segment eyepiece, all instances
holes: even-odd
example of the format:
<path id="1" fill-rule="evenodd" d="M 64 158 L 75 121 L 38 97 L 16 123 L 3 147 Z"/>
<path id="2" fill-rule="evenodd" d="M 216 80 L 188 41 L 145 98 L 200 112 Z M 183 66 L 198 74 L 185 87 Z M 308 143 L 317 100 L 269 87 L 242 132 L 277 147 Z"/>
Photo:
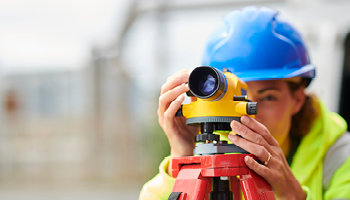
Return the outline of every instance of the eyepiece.
<path id="1" fill-rule="evenodd" d="M 222 72 L 212 67 L 206 66 L 202 66 L 194 69 L 190 74 L 188 84 L 189 84 L 189 88 L 192 94 L 197 97 L 202 99 L 213 100 L 217 100 L 221 98 L 225 93 L 227 89 L 227 84 L 225 76 Z"/>
<path id="2" fill-rule="evenodd" d="M 258 110 L 258 107 L 257 102 L 248 102 L 247 105 L 247 114 L 252 115 L 256 115 Z"/>

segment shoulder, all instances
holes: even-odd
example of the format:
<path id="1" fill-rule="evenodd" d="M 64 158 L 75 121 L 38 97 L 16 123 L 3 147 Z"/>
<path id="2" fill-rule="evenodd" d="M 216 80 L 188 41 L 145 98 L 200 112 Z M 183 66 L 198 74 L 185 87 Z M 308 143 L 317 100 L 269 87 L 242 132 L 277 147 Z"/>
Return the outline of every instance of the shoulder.
<path id="1" fill-rule="evenodd" d="M 323 184 L 324 190 L 328 188 L 334 174 L 346 161 L 350 156 L 350 132 L 346 132 L 340 136 L 333 144 L 328 150 L 324 158 L 323 165 Z"/>

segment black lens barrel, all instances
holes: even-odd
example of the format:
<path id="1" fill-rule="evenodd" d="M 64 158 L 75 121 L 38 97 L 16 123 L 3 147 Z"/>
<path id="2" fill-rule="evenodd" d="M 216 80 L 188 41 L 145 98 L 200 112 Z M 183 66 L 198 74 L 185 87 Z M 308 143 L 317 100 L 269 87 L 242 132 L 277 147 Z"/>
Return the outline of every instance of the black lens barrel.
<path id="1" fill-rule="evenodd" d="M 202 66 L 194 69 L 191 73 L 189 77 L 189 83 L 188 81 L 189 88 L 192 94 L 197 97 L 203 99 L 214 100 L 220 96 L 224 91 L 226 86 L 226 79 L 223 73 L 220 71 L 212 67 L 206 66 Z M 210 85 L 203 85 L 205 84 L 209 83 L 208 84 Z"/>

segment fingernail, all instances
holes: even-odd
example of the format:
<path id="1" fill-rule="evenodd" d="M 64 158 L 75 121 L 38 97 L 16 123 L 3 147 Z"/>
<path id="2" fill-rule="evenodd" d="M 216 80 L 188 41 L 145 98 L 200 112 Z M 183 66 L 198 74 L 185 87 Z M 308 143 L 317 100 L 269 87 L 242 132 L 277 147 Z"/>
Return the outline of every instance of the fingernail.
<path id="1" fill-rule="evenodd" d="M 228 137 L 230 141 L 235 141 L 236 140 L 236 136 L 234 135 L 229 135 Z"/>
<path id="2" fill-rule="evenodd" d="M 232 123 L 233 129 L 239 129 L 241 126 L 242 125 L 238 122 L 235 121 Z"/>
<path id="3" fill-rule="evenodd" d="M 250 120 L 248 116 L 243 116 L 242 115 L 241 120 L 243 123 L 248 123 Z"/>
<path id="4" fill-rule="evenodd" d="M 246 163 L 252 163 L 252 161 L 250 157 L 251 156 L 245 156 L 244 159 Z"/>
<path id="5" fill-rule="evenodd" d="M 177 101 L 183 102 L 185 97 L 183 94 L 180 95 L 174 100 Z"/>

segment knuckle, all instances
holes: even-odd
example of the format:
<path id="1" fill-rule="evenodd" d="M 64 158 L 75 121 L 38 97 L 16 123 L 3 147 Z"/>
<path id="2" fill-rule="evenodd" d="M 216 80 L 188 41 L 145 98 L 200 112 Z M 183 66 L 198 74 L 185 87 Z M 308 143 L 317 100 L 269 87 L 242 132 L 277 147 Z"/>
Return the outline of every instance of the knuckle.
<path id="1" fill-rule="evenodd" d="M 159 101 L 159 105 L 165 104 L 164 103 L 164 95 L 161 95 L 158 100 Z"/>
<path id="2" fill-rule="evenodd" d="M 281 172 L 283 169 L 284 168 L 282 162 L 281 161 L 277 161 L 276 167 L 279 172 Z"/>
<path id="3" fill-rule="evenodd" d="M 248 134 L 248 133 L 247 129 L 240 127 L 236 129 L 238 130 L 236 131 L 240 131 L 238 132 L 243 136 L 247 136 Z"/>
<path id="4" fill-rule="evenodd" d="M 266 129 L 265 128 L 262 132 L 262 135 L 265 136 L 269 136 L 270 135 L 268 130 Z"/>
<path id="5" fill-rule="evenodd" d="M 273 173 L 270 177 L 270 178 L 273 183 L 279 180 L 278 175 L 275 173 Z"/>
<path id="6" fill-rule="evenodd" d="M 166 87 L 164 83 L 161 87 L 161 93 L 162 95 L 165 91 L 165 87 Z"/>
<path id="7" fill-rule="evenodd" d="M 263 144 L 264 142 L 264 140 L 262 136 L 258 135 L 255 140 L 256 143 L 259 144 Z"/>
<path id="8" fill-rule="evenodd" d="M 168 121 L 172 119 L 172 118 L 167 111 L 165 114 L 164 112 L 164 120 Z"/>
<path id="9" fill-rule="evenodd" d="M 158 121 L 162 119 L 163 116 L 160 109 L 158 107 L 157 112 L 158 118 L 159 120 Z"/>
<path id="10" fill-rule="evenodd" d="M 262 124 L 262 133 L 260 134 L 265 135 L 270 135 L 270 133 L 266 126 L 263 126 Z"/>
<path id="11" fill-rule="evenodd" d="M 263 175 L 264 174 L 269 174 L 269 169 L 264 167 L 264 168 L 261 169 Z"/>
<path id="12" fill-rule="evenodd" d="M 182 90 L 182 86 L 180 86 L 182 85 L 178 86 L 173 89 L 172 88 L 172 92 L 177 94 Z"/>
<path id="13" fill-rule="evenodd" d="M 163 118 L 162 117 L 158 117 L 158 122 L 161 127 L 163 127 Z"/>
<path id="14" fill-rule="evenodd" d="M 265 147 L 261 146 L 258 148 L 257 149 L 257 154 L 258 156 L 262 156 L 266 150 Z"/>
<path id="15" fill-rule="evenodd" d="M 281 173 L 280 172 L 279 170 L 278 172 L 274 173 L 273 172 L 272 178 L 274 182 L 282 179 L 283 178 Z"/>

